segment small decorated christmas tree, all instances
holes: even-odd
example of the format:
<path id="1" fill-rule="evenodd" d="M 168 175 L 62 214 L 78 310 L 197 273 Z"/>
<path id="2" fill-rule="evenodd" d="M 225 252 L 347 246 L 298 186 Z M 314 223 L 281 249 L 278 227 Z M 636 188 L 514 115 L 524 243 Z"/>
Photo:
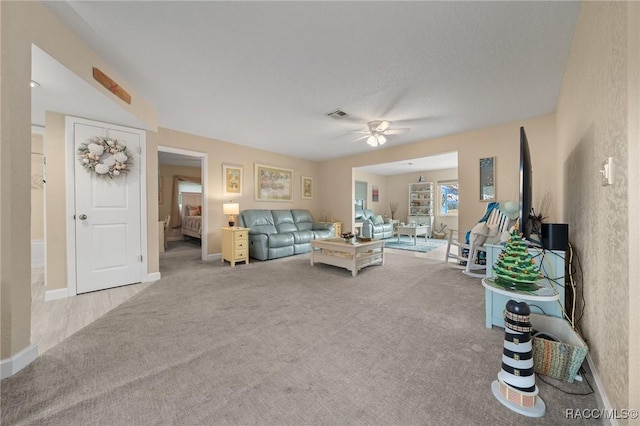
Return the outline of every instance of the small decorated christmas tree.
<path id="1" fill-rule="evenodd" d="M 538 287 L 535 282 L 542 278 L 539 269 L 527 248 L 527 244 L 515 229 L 511 235 L 504 249 L 499 255 L 493 266 L 494 273 L 497 277 L 496 282 L 506 287 L 514 288 L 524 290 L 530 289 L 532 290 Z"/>

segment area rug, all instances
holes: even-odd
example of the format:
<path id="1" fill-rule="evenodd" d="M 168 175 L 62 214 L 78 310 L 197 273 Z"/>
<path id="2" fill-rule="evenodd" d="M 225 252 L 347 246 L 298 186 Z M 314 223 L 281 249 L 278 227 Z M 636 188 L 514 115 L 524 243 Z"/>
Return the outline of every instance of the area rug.
<path id="1" fill-rule="evenodd" d="M 405 236 L 401 236 L 399 242 L 397 237 L 394 237 L 384 240 L 384 247 L 388 248 L 412 251 L 426 253 L 439 247 L 446 245 L 446 240 L 435 239 L 420 237 L 418 237 L 416 246 L 414 244 L 413 237 Z"/>

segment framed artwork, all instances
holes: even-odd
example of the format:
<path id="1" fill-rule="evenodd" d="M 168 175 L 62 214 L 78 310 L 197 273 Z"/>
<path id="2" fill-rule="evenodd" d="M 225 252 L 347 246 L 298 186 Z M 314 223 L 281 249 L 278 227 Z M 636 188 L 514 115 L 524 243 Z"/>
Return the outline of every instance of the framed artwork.
<path id="1" fill-rule="evenodd" d="M 164 204 L 164 193 L 163 176 L 159 176 L 158 179 L 158 203 L 160 204 Z"/>
<path id="2" fill-rule="evenodd" d="M 243 187 L 243 170 L 242 166 L 229 165 L 223 164 L 223 194 L 225 197 L 232 196 L 242 196 Z"/>
<path id="3" fill-rule="evenodd" d="M 379 200 L 379 189 L 377 185 L 372 185 L 372 202 L 378 202 Z"/>
<path id="4" fill-rule="evenodd" d="M 302 199 L 313 199 L 313 180 L 311 177 L 301 176 L 301 187 Z"/>
<path id="5" fill-rule="evenodd" d="M 480 201 L 496 201 L 495 182 L 495 157 L 489 157 L 487 158 L 481 158 L 479 161 L 480 180 L 479 197 Z"/>
<path id="6" fill-rule="evenodd" d="M 293 170 L 260 164 L 255 163 L 255 197 L 256 201 L 292 201 L 292 194 Z"/>

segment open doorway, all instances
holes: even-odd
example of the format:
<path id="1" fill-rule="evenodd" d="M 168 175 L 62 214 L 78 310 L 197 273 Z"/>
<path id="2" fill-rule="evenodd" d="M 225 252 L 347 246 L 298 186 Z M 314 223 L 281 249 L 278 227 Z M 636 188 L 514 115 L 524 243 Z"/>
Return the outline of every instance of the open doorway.
<path id="1" fill-rule="evenodd" d="M 446 229 L 457 229 L 458 221 L 457 210 L 443 208 L 442 199 L 447 200 L 447 194 L 443 194 L 442 188 L 445 183 L 448 185 L 457 184 L 458 174 L 458 152 L 451 152 L 429 156 L 353 168 L 355 204 L 363 203 L 367 209 L 375 214 L 400 222 L 411 223 L 413 218 L 412 206 L 416 205 L 416 200 L 412 200 L 411 185 L 421 182 L 432 183 L 433 204 L 429 210 L 431 231 L 436 232 Z M 445 201 L 444 207 L 448 206 Z"/>
<path id="2" fill-rule="evenodd" d="M 206 260 L 208 251 L 207 229 L 206 162 L 206 154 L 198 152 L 166 147 L 158 147 L 158 208 L 160 266 L 162 267 L 163 261 L 169 257 L 178 250 L 184 252 L 185 250 L 197 253 L 202 260 Z"/>

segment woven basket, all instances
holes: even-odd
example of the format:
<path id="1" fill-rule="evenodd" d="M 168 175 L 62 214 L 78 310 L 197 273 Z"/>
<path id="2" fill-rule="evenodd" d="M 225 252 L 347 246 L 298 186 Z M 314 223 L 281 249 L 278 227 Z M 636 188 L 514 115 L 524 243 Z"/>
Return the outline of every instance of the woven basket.
<path id="1" fill-rule="evenodd" d="M 575 332 L 567 321 L 559 318 L 531 314 L 531 323 L 535 330 L 558 338 L 560 342 L 534 337 L 532 345 L 533 349 L 534 370 L 537 373 L 572 383 L 588 352 L 588 348 L 584 342 Z"/>

